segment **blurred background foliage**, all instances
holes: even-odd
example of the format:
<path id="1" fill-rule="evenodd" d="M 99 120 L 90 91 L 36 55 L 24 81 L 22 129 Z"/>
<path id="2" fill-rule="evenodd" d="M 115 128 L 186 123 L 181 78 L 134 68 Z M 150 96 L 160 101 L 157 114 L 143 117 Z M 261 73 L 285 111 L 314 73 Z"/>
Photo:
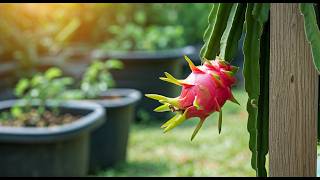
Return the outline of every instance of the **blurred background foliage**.
<path id="1" fill-rule="evenodd" d="M 204 3 L 160 3 L 146 3 L 130 4 L 126 3 L 112 4 L 108 3 L 94 4 L 76 4 L 72 3 L 68 4 L 36 4 L 29 3 L 25 4 L 2 4 L 0 7 L 0 29 L 1 33 L 0 42 L 0 53 L 1 57 L 21 59 L 24 56 L 30 56 L 29 59 L 38 59 L 34 56 L 46 54 L 56 54 L 72 44 L 80 44 L 92 47 L 103 44 L 108 44 L 108 47 L 114 49 L 118 48 L 126 50 L 131 49 L 137 49 L 170 48 L 173 46 L 182 46 L 189 44 L 200 43 L 202 40 L 202 34 L 207 24 L 207 15 L 210 10 L 211 5 Z"/>
<path id="2" fill-rule="evenodd" d="M 92 3 L 25 3 L 17 4 L 0 4 L 0 63 L 2 63 L 3 69 L 10 65 L 15 69 L 15 74 L 11 74 L 10 77 L 29 77 L 34 73 L 42 70 L 43 66 L 55 62 L 62 61 L 62 64 L 69 59 L 77 60 L 84 56 L 89 56 L 92 49 L 129 51 L 134 50 L 161 50 L 182 47 L 188 45 L 202 44 L 202 35 L 207 25 L 207 17 L 212 5 L 208 3 Z"/>

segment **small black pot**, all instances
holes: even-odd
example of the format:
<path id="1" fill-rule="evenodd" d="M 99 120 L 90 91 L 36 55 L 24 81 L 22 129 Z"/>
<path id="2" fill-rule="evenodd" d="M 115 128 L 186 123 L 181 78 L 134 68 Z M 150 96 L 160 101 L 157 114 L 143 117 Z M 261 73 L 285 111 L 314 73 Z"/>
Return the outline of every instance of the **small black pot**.
<path id="1" fill-rule="evenodd" d="M 122 88 L 131 88 L 139 90 L 144 94 L 151 93 L 159 94 L 170 97 L 175 97 L 179 95 L 180 87 L 160 80 L 158 78 L 164 76 L 164 72 L 168 72 L 177 78 L 181 78 L 182 74 L 182 66 L 185 61 L 183 56 L 193 54 L 195 50 L 193 46 L 187 46 L 187 47 L 178 49 L 155 51 L 137 51 L 125 52 L 121 51 L 103 52 L 98 50 L 93 52 L 93 58 L 105 60 L 112 58 L 121 60 L 124 64 L 124 69 L 119 71 L 119 70 L 112 71 L 117 87 Z M 149 113 L 152 117 L 157 119 L 166 120 L 169 118 L 169 113 L 157 113 L 153 112 L 153 109 L 160 105 L 158 102 L 145 97 L 144 96 L 137 106 L 137 110 L 144 110 Z"/>
<path id="2" fill-rule="evenodd" d="M 98 104 L 90 102 L 78 102 L 68 101 L 60 105 L 61 113 L 68 113 L 83 116 L 79 120 L 56 127 L 46 127 L 42 128 L 38 127 L 6 127 L 0 126 L 0 176 L 84 176 L 88 173 L 89 151 L 89 136 L 91 131 L 102 125 L 105 120 L 105 110 Z M 0 102 L 0 112 L 6 111 L 20 100 L 9 100 Z M 50 108 L 51 104 L 48 104 L 48 108 Z"/>
<path id="3" fill-rule="evenodd" d="M 130 89 L 114 89 L 110 89 L 101 95 L 101 97 L 111 97 L 120 96 L 116 99 L 111 99 L 91 100 L 100 104 L 105 108 L 108 120 L 100 127 L 93 132 L 91 137 L 91 141 L 90 164 L 89 171 L 92 173 L 96 172 L 99 170 L 107 168 L 126 161 L 127 147 L 129 135 L 130 125 L 133 121 L 135 117 L 134 110 L 135 112 L 135 105 L 141 98 L 141 94 L 138 90 Z"/>

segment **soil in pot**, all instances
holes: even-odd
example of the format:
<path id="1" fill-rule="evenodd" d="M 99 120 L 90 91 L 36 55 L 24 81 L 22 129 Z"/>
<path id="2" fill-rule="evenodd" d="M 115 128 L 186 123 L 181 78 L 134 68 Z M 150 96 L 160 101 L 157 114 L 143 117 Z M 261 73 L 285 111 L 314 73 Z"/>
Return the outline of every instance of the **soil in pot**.
<path id="1" fill-rule="evenodd" d="M 70 123 L 79 119 L 81 117 L 69 114 L 63 114 L 59 115 L 50 111 L 46 110 L 41 117 L 36 109 L 32 109 L 30 112 L 24 113 L 21 117 L 17 118 L 12 118 L 5 120 L 0 119 L 0 126 L 24 127 L 49 127 L 61 125 L 65 124 Z"/>

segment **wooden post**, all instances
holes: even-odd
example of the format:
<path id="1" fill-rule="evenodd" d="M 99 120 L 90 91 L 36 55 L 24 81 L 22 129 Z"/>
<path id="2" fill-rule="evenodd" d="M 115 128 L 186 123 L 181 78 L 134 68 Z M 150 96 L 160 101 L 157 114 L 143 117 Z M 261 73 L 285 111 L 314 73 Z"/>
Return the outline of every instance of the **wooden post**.
<path id="1" fill-rule="evenodd" d="M 270 176 L 316 176 L 316 165 L 317 119 L 318 89 L 318 77 L 312 61 L 311 49 L 306 39 L 304 31 L 303 17 L 300 13 L 298 3 L 293 3 L 273 4 L 272 2 L 270 12 L 270 89 L 269 98 L 270 102 L 269 107 L 270 111 L 269 138 L 269 168 Z"/>

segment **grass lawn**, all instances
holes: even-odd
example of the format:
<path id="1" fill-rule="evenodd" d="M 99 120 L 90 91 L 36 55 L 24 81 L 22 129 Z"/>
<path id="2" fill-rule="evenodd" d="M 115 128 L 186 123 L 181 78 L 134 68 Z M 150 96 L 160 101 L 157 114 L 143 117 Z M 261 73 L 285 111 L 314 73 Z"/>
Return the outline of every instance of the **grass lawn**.
<path id="1" fill-rule="evenodd" d="M 193 119 L 184 123 L 165 134 L 162 133 L 161 127 L 162 122 L 151 122 L 147 124 L 134 124 L 131 129 L 129 142 L 127 163 L 119 165 L 113 169 L 109 169 L 99 173 L 98 176 L 255 176 L 255 172 L 250 165 L 251 153 L 248 147 L 249 135 L 246 128 L 247 120 L 246 104 L 247 96 L 243 90 L 234 89 L 234 95 L 241 105 L 239 106 L 228 101 L 223 108 L 223 116 L 222 131 L 220 135 L 218 133 L 217 123 L 218 117 L 218 113 L 213 114 L 204 124 L 195 138 L 191 143 L 190 139 L 191 135 L 199 119 Z"/>

